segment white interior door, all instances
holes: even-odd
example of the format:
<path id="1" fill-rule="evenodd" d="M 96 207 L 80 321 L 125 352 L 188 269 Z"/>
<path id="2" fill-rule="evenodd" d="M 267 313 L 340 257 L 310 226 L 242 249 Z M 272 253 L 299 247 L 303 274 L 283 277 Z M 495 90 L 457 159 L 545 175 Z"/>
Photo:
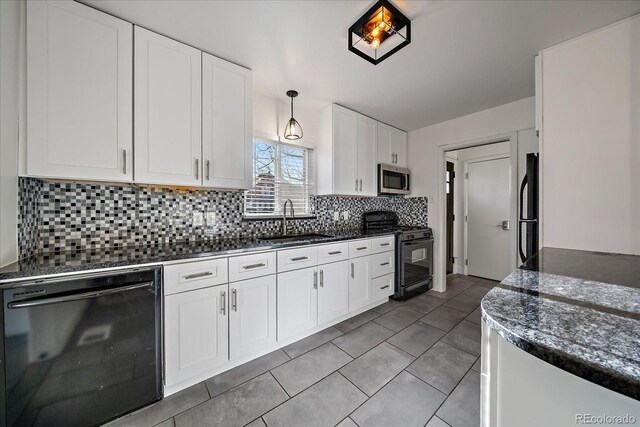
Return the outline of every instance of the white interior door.
<path id="1" fill-rule="evenodd" d="M 515 225 L 509 223 L 510 217 L 510 159 L 506 157 L 467 163 L 467 170 L 468 175 L 466 192 L 467 222 L 467 257 L 468 263 L 467 274 L 495 280 L 503 280 L 510 272 L 510 227 Z"/>

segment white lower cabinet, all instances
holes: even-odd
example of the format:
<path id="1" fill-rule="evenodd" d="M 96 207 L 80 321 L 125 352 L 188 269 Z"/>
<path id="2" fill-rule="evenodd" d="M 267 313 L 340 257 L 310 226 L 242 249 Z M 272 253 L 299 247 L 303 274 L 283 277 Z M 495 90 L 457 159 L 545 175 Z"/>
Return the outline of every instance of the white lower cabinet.
<path id="1" fill-rule="evenodd" d="M 394 275 L 395 274 L 391 273 L 371 280 L 371 286 L 372 300 L 375 301 L 379 300 L 383 298 L 388 297 L 394 293 L 394 286 L 395 280 Z"/>
<path id="2" fill-rule="evenodd" d="M 362 257 L 349 260 L 350 267 L 348 287 L 349 299 L 349 311 L 354 311 L 369 304 L 372 300 L 371 289 L 371 257 L 369 256 Z"/>
<path id="3" fill-rule="evenodd" d="M 316 267 L 311 267 L 279 274 L 278 275 L 277 315 L 278 319 L 278 340 L 280 341 L 297 335 L 316 326 L 317 325 L 318 305 L 318 294 L 317 290 L 318 282 L 318 272 Z"/>
<path id="4" fill-rule="evenodd" d="M 165 296 L 165 385 L 170 386 L 221 366 L 227 363 L 229 359 L 228 348 L 228 284 L 216 286 Z"/>
<path id="5" fill-rule="evenodd" d="M 278 340 L 282 341 L 301 334 L 319 325 L 337 318 L 348 313 L 348 260 L 314 267 L 278 274 Z"/>
<path id="6" fill-rule="evenodd" d="M 318 323 L 320 325 L 335 319 L 348 313 L 349 309 L 349 292 L 348 275 L 349 261 L 344 261 L 322 265 L 318 267 L 319 273 L 319 283 L 317 307 Z"/>
<path id="7" fill-rule="evenodd" d="M 273 346 L 276 342 L 276 275 L 270 275 L 236 282 L 229 285 L 230 302 L 229 307 L 229 336 L 230 356 L 231 360 L 241 359 L 258 353 L 262 350 Z"/>
<path id="8" fill-rule="evenodd" d="M 372 239 L 360 239 L 354 241 L 276 251 L 171 264 L 164 266 L 165 391 L 168 395 L 231 367 L 347 318 L 385 300 L 394 292 L 394 251 L 371 254 Z M 348 258 L 349 252 L 358 256 Z M 379 250 L 388 247 L 379 245 Z"/>

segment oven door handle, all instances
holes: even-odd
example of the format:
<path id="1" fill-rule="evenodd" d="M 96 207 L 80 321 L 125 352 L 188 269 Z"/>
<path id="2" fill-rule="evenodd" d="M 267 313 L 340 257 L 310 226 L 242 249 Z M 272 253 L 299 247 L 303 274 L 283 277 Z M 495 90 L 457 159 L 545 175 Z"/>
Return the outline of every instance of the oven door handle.
<path id="1" fill-rule="evenodd" d="M 33 299 L 9 303 L 7 308 L 12 309 L 33 307 L 54 304 L 88 299 L 120 293 L 153 286 L 154 282 L 150 281 L 141 283 L 114 288 L 96 291 L 79 293 L 57 297 Z"/>
<path id="2" fill-rule="evenodd" d="M 420 239 L 406 242 L 402 242 L 403 246 L 413 246 L 422 245 L 426 244 L 430 242 L 433 242 L 433 238 L 428 238 L 426 239 Z"/>

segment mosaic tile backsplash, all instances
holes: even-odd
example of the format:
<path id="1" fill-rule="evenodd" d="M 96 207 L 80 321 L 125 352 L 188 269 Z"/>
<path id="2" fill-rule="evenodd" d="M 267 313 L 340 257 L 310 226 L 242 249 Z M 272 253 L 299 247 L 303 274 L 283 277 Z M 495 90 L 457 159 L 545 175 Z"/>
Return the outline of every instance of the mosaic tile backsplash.
<path id="1" fill-rule="evenodd" d="M 166 244 L 179 241 L 195 241 L 279 234 L 281 230 L 281 220 L 243 220 L 244 191 L 191 190 L 150 187 L 50 182 L 32 178 L 19 178 L 19 249 L 21 259 L 39 252 L 54 252 Z M 360 227 L 361 213 L 373 210 L 392 210 L 398 213 L 401 224 L 423 226 L 427 225 L 427 198 L 376 197 L 366 198 L 327 196 L 311 196 L 311 202 L 314 218 L 288 221 L 290 233 L 302 233 L 326 229 L 350 229 Z M 193 212 L 215 211 L 216 223 L 195 227 L 192 222 Z M 333 221 L 333 211 L 349 211 L 349 220 Z"/>

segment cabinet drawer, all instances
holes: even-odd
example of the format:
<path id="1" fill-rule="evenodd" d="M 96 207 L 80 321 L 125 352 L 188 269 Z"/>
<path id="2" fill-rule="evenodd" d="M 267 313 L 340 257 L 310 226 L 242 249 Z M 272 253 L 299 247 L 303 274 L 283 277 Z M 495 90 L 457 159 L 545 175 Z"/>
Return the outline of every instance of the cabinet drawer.
<path id="1" fill-rule="evenodd" d="M 318 264 L 323 264 L 327 263 L 340 261 L 348 259 L 349 250 L 349 246 L 347 242 L 333 244 L 320 246 L 318 248 Z"/>
<path id="2" fill-rule="evenodd" d="M 349 242 L 349 257 L 352 258 L 363 256 L 371 254 L 371 239 L 366 239 L 362 240 L 353 241 Z"/>
<path id="3" fill-rule="evenodd" d="M 389 251 L 395 249 L 395 236 L 391 235 L 392 236 L 387 236 L 375 238 L 371 239 L 371 245 L 373 254 Z"/>
<path id="4" fill-rule="evenodd" d="M 371 278 L 374 278 L 392 273 L 394 272 L 394 263 L 395 253 L 391 251 L 377 254 L 371 256 L 372 261 L 371 274 Z"/>
<path id="5" fill-rule="evenodd" d="M 223 284 L 228 282 L 228 258 L 222 258 L 213 260 L 192 262 L 181 264 L 164 266 L 164 294 L 167 295 L 216 285 Z"/>
<path id="6" fill-rule="evenodd" d="M 252 255 L 247 255 L 229 258 L 229 281 L 232 282 L 242 280 L 273 274 L 276 272 L 276 252 L 268 252 Z"/>
<path id="7" fill-rule="evenodd" d="M 277 266 L 278 272 L 283 272 L 298 269 L 315 266 L 317 265 L 317 246 L 306 246 L 304 247 L 286 250 L 277 251 Z"/>
<path id="8" fill-rule="evenodd" d="M 395 283 L 394 274 L 389 274 L 384 276 L 378 277 L 371 281 L 371 285 L 372 301 L 377 301 L 384 298 L 387 298 L 395 292 Z"/>

